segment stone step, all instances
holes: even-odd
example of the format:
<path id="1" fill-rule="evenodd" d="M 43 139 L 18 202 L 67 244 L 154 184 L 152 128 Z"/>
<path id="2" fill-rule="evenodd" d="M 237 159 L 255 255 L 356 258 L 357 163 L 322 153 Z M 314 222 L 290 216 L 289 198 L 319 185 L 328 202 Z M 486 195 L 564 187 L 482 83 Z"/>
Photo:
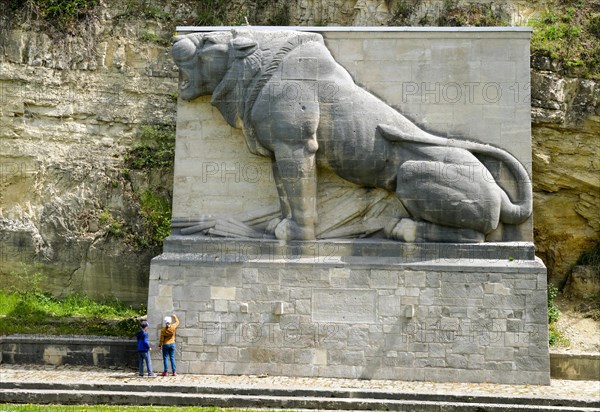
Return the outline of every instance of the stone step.
<path id="1" fill-rule="evenodd" d="M 600 410 L 600 400 L 591 401 L 512 396 L 477 396 L 403 393 L 381 390 L 308 389 L 280 389 L 219 386 L 205 387 L 180 385 L 142 384 L 67 384 L 36 382 L 21 383 L 13 382 L 0 382 L 0 403 L 65 404 L 91 404 L 181 406 L 210 406 L 227 407 L 344 410 L 353 410 L 436 411 L 480 411 L 544 411 L 583 412 Z"/>
<path id="2" fill-rule="evenodd" d="M 600 379 L 600 352 L 586 353 L 565 353 L 551 352 L 550 357 L 551 377 L 555 379 L 580 380 L 596 380 Z"/>

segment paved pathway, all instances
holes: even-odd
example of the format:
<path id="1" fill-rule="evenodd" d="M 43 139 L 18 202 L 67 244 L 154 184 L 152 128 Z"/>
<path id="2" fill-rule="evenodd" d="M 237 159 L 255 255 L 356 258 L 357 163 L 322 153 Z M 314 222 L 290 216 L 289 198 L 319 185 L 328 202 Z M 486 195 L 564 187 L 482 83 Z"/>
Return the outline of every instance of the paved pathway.
<path id="1" fill-rule="evenodd" d="M 526 398 L 530 397 L 572 400 L 573 399 L 600 401 L 600 381 L 584 381 L 552 380 L 550 386 L 449 383 L 413 382 L 385 380 L 363 380 L 347 379 L 244 376 L 196 375 L 181 374 L 175 377 L 139 378 L 136 371 L 121 369 L 104 369 L 91 367 L 69 366 L 16 365 L 0 364 L 0 382 L 36 382 L 70 384 L 114 384 L 135 386 L 140 384 L 149 385 L 195 386 L 202 387 L 237 387 L 284 389 L 366 389 L 421 394 L 445 394 L 475 396 L 521 397 Z"/>

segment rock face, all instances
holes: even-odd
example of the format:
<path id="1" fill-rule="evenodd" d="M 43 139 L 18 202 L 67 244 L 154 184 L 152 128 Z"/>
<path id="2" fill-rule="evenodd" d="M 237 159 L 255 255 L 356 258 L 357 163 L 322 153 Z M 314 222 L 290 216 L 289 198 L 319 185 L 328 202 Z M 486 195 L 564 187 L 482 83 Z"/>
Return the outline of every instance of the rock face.
<path id="1" fill-rule="evenodd" d="M 532 114 L 534 213 L 534 234 L 537 253 L 546 263 L 549 273 L 549 282 L 562 287 L 566 281 L 569 270 L 583 251 L 590 250 L 598 240 L 600 231 L 600 83 L 590 80 L 564 77 L 559 74 L 560 69 L 547 58 L 534 58 L 532 62 Z"/>
<path id="2" fill-rule="evenodd" d="M 600 295 L 600 276 L 598 276 L 598 267 L 576 265 L 572 270 L 565 286 L 565 296 L 579 300 L 584 300 L 596 298 Z"/>
<path id="3" fill-rule="evenodd" d="M 164 175 L 124 170 L 126 154 L 138 143 L 141 126 L 174 124 L 176 76 L 165 47 L 137 39 L 143 27 L 130 22 L 121 24 L 100 18 L 83 29 L 79 35 L 50 38 L 46 33 L 29 30 L 14 30 L 2 39 L 3 53 L 0 57 L 0 254 L 0 277 L 4 283 L 12 284 L 16 275 L 34 272 L 46 273 L 40 285 L 58 295 L 76 291 L 84 292 L 94 297 L 115 296 L 127 302 L 141 303 L 146 301 L 149 260 L 160 251 L 154 247 L 140 247 L 134 236 L 145 223 L 140 213 L 140 195 L 146 189 L 170 191 L 172 183 L 171 172 Z M 16 285 L 25 289 L 31 285 Z"/>
<path id="4" fill-rule="evenodd" d="M 149 188 L 168 197 L 173 183 L 170 173 L 127 170 L 127 154 L 140 143 L 141 131 L 145 125 L 175 125 L 177 71 L 167 52 L 175 24 L 197 24 L 198 14 L 191 5 L 176 1 L 153 4 L 145 8 L 129 9 L 134 2 L 100 1 L 94 18 L 79 24 L 77 32 L 48 30 L 34 22 L 0 16 L 0 280 L 13 283 L 17 273 L 45 272 L 44 286 L 58 295 L 78 290 L 95 297 L 114 295 L 133 304 L 146 302 L 149 259 L 161 251 L 137 241 L 146 222 L 141 213 L 141 195 Z M 600 138 L 599 86 L 596 81 L 564 77 L 555 63 L 542 59 L 532 61 L 532 86 L 534 202 L 535 241 L 538 253 L 548 267 L 550 282 L 563 285 L 569 268 L 582 252 L 599 240 Z M 277 1 L 268 7 L 259 2 L 229 1 L 222 22 L 241 23 L 246 15 L 252 24 L 333 25 L 435 24 L 444 13 L 446 1 Z M 528 1 L 513 0 L 496 7 L 498 17 L 511 24 L 522 24 L 536 9 Z"/>

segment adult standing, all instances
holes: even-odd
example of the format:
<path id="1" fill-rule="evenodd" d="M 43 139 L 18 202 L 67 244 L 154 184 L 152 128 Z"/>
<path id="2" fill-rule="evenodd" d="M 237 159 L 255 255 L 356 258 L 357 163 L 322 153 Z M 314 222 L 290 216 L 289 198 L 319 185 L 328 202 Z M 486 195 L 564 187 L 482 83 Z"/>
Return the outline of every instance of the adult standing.
<path id="1" fill-rule="evenodd" d="M 176 371 L 175 352 L 175 336 L 176 330 L 179 324 L 179 321 L 176 314 L 172 314 L 172 317 L 166 316 L 163 321 L 163 327 L 161 331 L 159 343 L 159 347 L 162 351 L 164 369 L 163 370 L 162 376 L 168 376 L 168 362 L 170 361 L 172 373 L 173 377 L 177 375 Z"/>

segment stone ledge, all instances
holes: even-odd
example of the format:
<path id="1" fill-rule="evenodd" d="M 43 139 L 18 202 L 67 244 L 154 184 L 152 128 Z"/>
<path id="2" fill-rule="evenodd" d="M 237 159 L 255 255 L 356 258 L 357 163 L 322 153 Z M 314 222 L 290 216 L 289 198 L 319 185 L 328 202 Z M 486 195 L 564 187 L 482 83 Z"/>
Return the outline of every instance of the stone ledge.
<path id="1" fill-rule="evenodd" d="M 0 363 L 16 364 L 81 365 L 107 367 L 137 367 L 137 349 L 135 340 L 126 338 L 99 336 L 79 336 L 69 335 L 61 336 L 39 335 L 9 335 L 0 337 Z"/>
<path id="2" fill-rule="evenodd" d="M 192 253 L 164 253 L 153 259 L 152 263 L 167 266 L 176 266 L 200 264 L 205 265 L 222 266 L 236 264 L 243 264 L 246 268 L 259 267 L 265 264 L 278 264 L 282 267 L 289 267 L 308 268 L 316 266 L 341 268 L 350 266 L 354 269 L 367 269 L 376 268 L 381 269 L 400 268 L 408 270 L 442 270 L 446 272 L 479 272 L 489 270 L 493 267 L 495 273 L 537 273 L 546 275 L 546 267 L 539 261 L 508 261 L 500 262 L 481 259 L 470 260 L 466 259 L 440 259 L 418 262 L 403 262 L 399 259 L 368 257 L 361 258 L 345 257 L 331 257 L 324 260 L 307 257 L 291 259 L 282 258 L 256 259 L 247 259 L 243 256 L 235 255 L 223 255 Z"/>
<path id="3" fill-rule="evenodd" d="M 308 257 L 324 262 L 333 257 L 374 257 L 378 259 L 395 259 L 395 263 L 423 262 L 440 259 L 451 260 L 469 260 L 484 259 L 490 261 L 532 261 L 536 260 L 533 242 L 493 242 L 466 244 L 462 243 L 409 243 L 397 242 L 385 239 L 344 239 L 282 242 L 274 239 L 250 239 L 214 238 L 203 236 L 193 236 L 171 235 L 164 241 L 164 252 L 213 254 L 222 255 L 237 255 L 240 261 L 256 259 L 283 257 L 288 260 Z"/>
<path id="4" fill-rule="evenodd" d="M 326 33 L 335 32 L 370 32 L 383 33 L 387 32 L 402 33 L 412 33 L 410 32 L 425 33 L 437 32 L 446 33 L 461 33 L 465 32 L 470 33 L 474 32 L 479 33 L 525 33 L 530 36 L 532 32 L 532 27 L 510 26 L 504 27 L 500 26 L 496 27 L 434 27 L 430 26 L 426 27 L 410 26 L 176 26 L 176 32 L 201 32 L 222 31 L 235 29 L 256 30 L 292 30 L 312 32 L 322 32 Z"/>
<path id="5" fill-rule="evenodd" d="M 600 380 L 600 352 L 588 353 L 568 353 L 550 352 L 550 359 L 551 377 L 556 379 L 579 380 Z"/>

